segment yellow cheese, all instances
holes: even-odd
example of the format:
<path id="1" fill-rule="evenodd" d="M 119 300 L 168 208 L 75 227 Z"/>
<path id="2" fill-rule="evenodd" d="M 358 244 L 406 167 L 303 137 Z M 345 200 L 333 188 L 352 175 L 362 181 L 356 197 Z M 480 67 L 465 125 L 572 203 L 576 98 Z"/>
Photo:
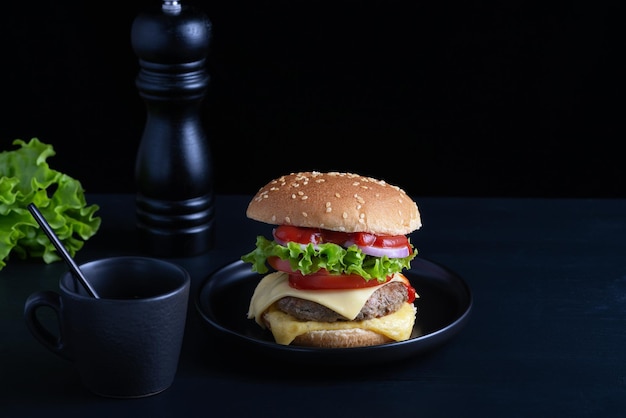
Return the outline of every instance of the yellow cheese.
<path id="1" fill-rule="evenodd" d="M 386 284 L 359 289 L 339 290 L 306 290 L 296 289 L 290 286 L 288 280 L 288 274 L 281 272 L 274 272 L 267 275 L 259 282 L 251 299 L 248 315 L 249 320 L 254 318 L 259 325 L 264 326 L 261 317 L 264 312 L 276 301 L 287 296 L 291 296 L 312 301 L 321 304 L 351 320 L 356 317 L 372 294 L 378 289 Z M 402 281 L 401 276 L 396 274 L 390 281 Z"/>
<path id="2" fill-rule="evenodd" d="M 334 330 L 349 329 L 357 327 L 363 329 L 373 331 L 386 336 L 395 341 L 402 341 L 410 338 L 416 315 L 416 309 L 413 304 L 405 303 L 400 310 L 392 314 L 383 317 L 354 322 L 339 321 L 331 323 L 327 323 L 312 321 L 298 321 L 289 315 L 273 307 L 269 311 L 266 315 L 266 320 L 271 324 L 271 331 L 276 342 L 280 344 L 289 345 L 297 336 L 311 331 L 322 330 Z"/>

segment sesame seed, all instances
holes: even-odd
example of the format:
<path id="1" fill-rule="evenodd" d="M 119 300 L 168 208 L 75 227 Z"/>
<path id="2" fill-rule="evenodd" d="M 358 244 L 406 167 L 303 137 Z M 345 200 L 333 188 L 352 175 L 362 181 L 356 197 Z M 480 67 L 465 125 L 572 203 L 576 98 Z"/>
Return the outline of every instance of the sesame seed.
<path id="1" fill-rule="evenodd" d="M 302 212 L 303 217 L 306 217 L 304 218 L 308 217 L 308 216 L 307 212 Z"/>
<path id="2" fill-rule="evenodd" d="M 336 192 L 335 195 L 335 197 L 340 198 L 341 198 L 341 197 L 340 193 Z"/>
<path id="3" fill-rule="evenodd" d="M 290 217 L 286 216 L 288 217 L 283 218 L 285 219 L 285 223 L 288 224 L 292 223 L 291 222 Z"/>
<path id="4" fill-rule="evenodd" d="M 308 196 L 304 195 L 306 196 L 302 196 L 301 199 L 302 200 L 307 200 L 308 198 Z"/>
<path id="5" fill-rule="evenodd" d="M 342 213 L 342 218 L 345 219 L 348 217 L 348 214 L 345 212 Z"/>

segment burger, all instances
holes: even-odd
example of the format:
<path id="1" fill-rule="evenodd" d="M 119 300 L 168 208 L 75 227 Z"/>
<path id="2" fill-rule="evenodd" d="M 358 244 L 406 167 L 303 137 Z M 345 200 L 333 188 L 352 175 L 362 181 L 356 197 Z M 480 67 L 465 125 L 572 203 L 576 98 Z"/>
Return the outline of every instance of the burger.
<path id="1" fill-rule="evenodd" d="M 271 238 L 258 235 L 255 249 L 240 258 L 250 264 L 253 271 L 263 275 L 252 294 L 247 316 L 261 327 L 270 330 L 277 344 L 335 348 L 370 346 L 409 339 L 416 319 L 415 299 L 419 297 L 404 274 L 417 252 L 406 235 L 422 227 L 418 206 L 402 189 L 377 179 L 352 173 L 311 171 L 294 173 L 274 179 L 260 189 L 249 203 L 246 214 L 250 219 L 274 225 Z"/>

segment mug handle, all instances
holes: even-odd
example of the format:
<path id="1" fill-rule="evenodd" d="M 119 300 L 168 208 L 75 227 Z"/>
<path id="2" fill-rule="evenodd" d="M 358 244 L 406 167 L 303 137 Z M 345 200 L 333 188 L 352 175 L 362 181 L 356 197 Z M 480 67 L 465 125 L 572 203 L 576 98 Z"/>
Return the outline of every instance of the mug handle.
<path id="1" fill-rule="evenodd" d="M 35 338 L 43 345 L 54 353 L 61 357 L 69 360 L 68 350 L 66 348 L 63 336 L 63 327 L 61 317 L 61 298 L 58 293 L 51 291 L 40 291 L 32 294 L 28 297 L 25 303 L 24 314 L 27 327 Z M 41 322 L 37 316 L 37 311 L 45 307 L 50 308 L 55 312 L 59 328 L 59 334 L 56 335 L 48 330 Z"/>

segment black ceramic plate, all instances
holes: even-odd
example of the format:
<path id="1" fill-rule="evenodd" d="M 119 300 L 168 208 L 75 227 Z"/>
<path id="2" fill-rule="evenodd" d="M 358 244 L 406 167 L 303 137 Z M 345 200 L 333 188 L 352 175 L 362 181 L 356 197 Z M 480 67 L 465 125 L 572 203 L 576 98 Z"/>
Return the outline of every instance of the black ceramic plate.
<path id="1" fill-rule="evenodd" d="M 254 350 L 255 354 L 277 357 L 284 361 L 306 362 L 308 364 L 331 364 L 354 365 L 394 361 L 418 354 L 431 349 L 450 339 L 467 321 L 472 305 L 472 297 L 468 286 L 460 277 L 445 267 L 418 257 L 412 263 L 412 269 L 403 272 L 421 297 L 414 302 L 419 310 L 411 338 L 405 341 L 375 346 L 337 349 L 288 346 L 275 343 L 270 332 L 259 327 L 253 319 L 247 319 L 249 302 L 255 288 L 262 276 L 251 271 L 250 264 L 237 261 L 222 267 L 209 276 L 201 286 L 197 295 L 196 308 L 211 331 L 215 331 L 230 343 L 243 344 L 245 349 Z"/>

